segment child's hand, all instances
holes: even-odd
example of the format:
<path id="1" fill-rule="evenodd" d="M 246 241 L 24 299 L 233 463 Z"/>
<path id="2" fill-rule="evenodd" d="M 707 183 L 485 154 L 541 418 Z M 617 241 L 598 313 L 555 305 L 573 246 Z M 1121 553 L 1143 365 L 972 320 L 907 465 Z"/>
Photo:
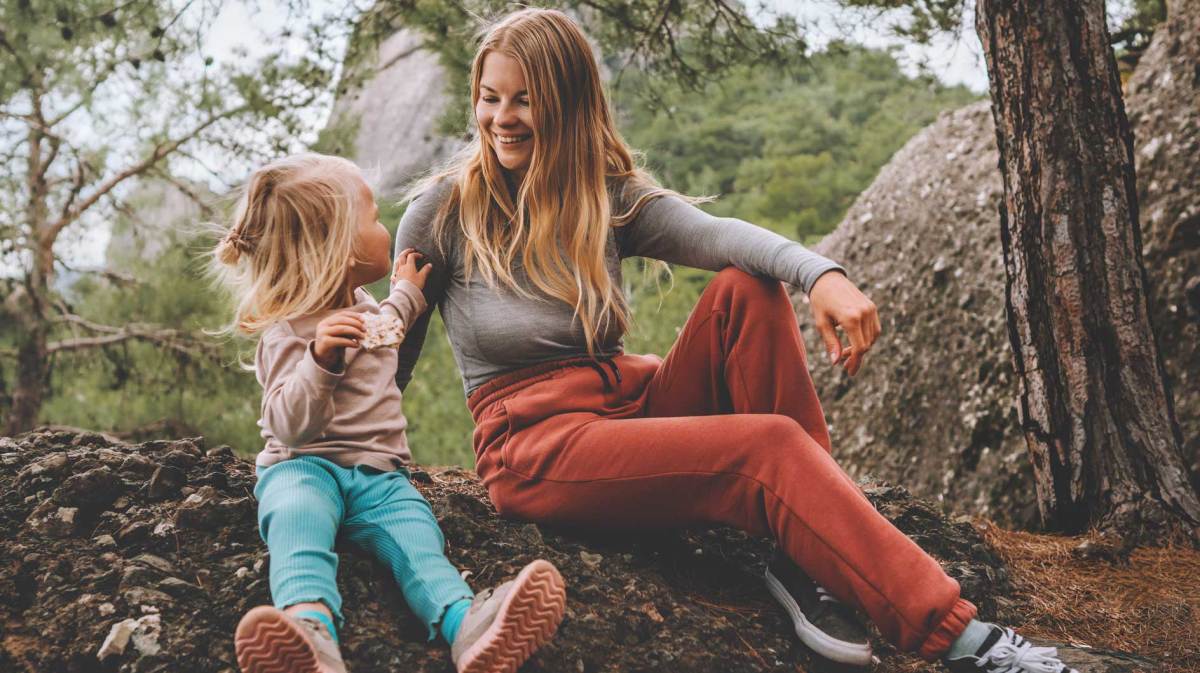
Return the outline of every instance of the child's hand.
<path id="1" fill-rule="evenodd" d="M 366 336 L 362 316 L 355 311 L 342 311 L 327 317 L 318 324 L 313 352 L 314 358 L 319 365 L 329 371 L 338 371 L 343 367 L 345 347 L 358 347 L 359 340 Z"/>
<path id="2" fill-rule="evenodd" d="M 433 266 L 429 262 L 418 270 L 416 263 L 424 257 L 411 247 L 400 252 L 396 259 L 391 281 L 394 284 L 401 280 L 408 280 L 422 290 Z"/>

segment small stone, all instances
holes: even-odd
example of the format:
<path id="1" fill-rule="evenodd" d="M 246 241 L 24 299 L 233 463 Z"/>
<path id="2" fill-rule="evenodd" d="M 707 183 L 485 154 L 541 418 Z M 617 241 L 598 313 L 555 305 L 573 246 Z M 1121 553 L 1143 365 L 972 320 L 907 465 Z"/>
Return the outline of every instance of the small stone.
<path id="1" fill-rule="evenodd" d="M 598 567 L 603 559 L 602 555 L 598 554 L 590 553 L 586 551 L 580 551 L 580 557 L 584 564 L 593 569 Z"/>
<path id="2" fill-rule="evenodd" d="M 127 457 L 121 465 L 118 471 L 122 473 L 138 476 L 143 478 L 153 473 L 159 466 L 144 455 L 133 454 Z"/>
<path id="3" fill-rule="evenodd" d="M 524 545 L 535 548 L 544 546 L 544 540 L 540 530 L 536 524 L 529 523 L 521 526 L 518 530 L 516 535 Z"/>
<path id="4" fill-rule="evenodd" d="M 110 467 L 119 468 L 126 458 L 125 453 L 108 448 L 102 448 L 95 451 L 96 457 L 104 464 Z"/>
<path id="5" fill-rule="evenodd" d="M 146 605 L 155 606 L 172 604 L 174 600 L 171 596 L 161 591 L 140 586 L 126 590 L 122 596 L 128 605 Z"/>
<path id="6" fill-rule="evenodd" d="M 27 522 L 30 528 L 54 537 L 67 537 L 74 533 L 76 516 L 79 510 L 73 507 L 56 507 L 53 501 L 45 500 L 28 517 Z"/>
<path id="7" fill-rule="evenodd" d="M 214 458 L 225 457 L 233 457 L 234 453 L 231 447 L 227 445 L 221 445 L 210 449 L 205 452 L 205 456 Z"/>
<path id="8" fill-rule="evenodd" d="M 168 561 L 158 556 L 148 553 L 144 553 L 138 555 L 131 559 L 131 562 L 141 564 L 158 570 L 164 573 L 170 574 L 175 572 L 174 566 Z"/>
<path id="9" fill-rule="evenodd" d="M 175 524 L 165 521 L 156 525 L 152 532 L 152 535 L 158 537 L 164 537 L 175 530 Z"/>
<path id="10" fill-rule="evenodd" d="M 109 656 L 122 654 L 135 630 L 138 626 L 138 621 L 133 619 L 127 619 L 113 624 L 108 635 L 103 642 L 97 654 L 98 659 L 102 661 Z"/>
<path id="11" fill-rule="evenodd" d="M 149 535 L 152 529 L 152 524 L 142 521 L 134 521 L 126 525 L 116 532 L 115 538 L 123 545 L 127 545 L 145 540 Z"/>
<path id="12" fill-rule="evenodd" d="M 260 574 L 266 562 L 266 558 L 258 558 L 253 565 L 253 569 L 256 574 Z"/>
<path id="13" fill-rule="evenodd" d="M 175 450 L 167 453 L 162 459 L 163 463 L 168 466 L 183 470 L 187 470 L 194 466 L 198 459 L 196 454 L 182 450 Z"/>
<path id="14" fill-rule="evenodd" d="M 195 591 L 199 590 L 199 587 L 184 580 L 172 577 L 162 579 L 158 584 L 159 589 L 176 598 L 181 598 Z"/>
<path id="15" fill-rule="evenodd" d="M 234 574 L 236 578 L 240 579 L 244 578 L 250 574 L 250 570 L 244 566 L 237 568 Z"/>
<path id="16" fill-rule="evenodd" d="M 71 443 L 74 446 L 89 447 L 106 447 L 111 443 L 103 435 L 93 432 L 84 432 L 76 436 Z"/>
<path id="17" fill-rule="evenodd" d="M 116 541 L 112 535 L 102 534 L 93 539 L 94 544 L 98 547 L 107 549 L 116 547 Z"/>
<path id="18" fill-rule="evenodd" d="M 98 610 L 101 616 L 109 616 L 115 613 L 116 609 L 114 605 L 110 602 L 105 602 L 98 605 Z"/>
<path id="19" fill-rule="evenodd" d="M 161 616 L 155 613 L 145 615 L 137 620 L 135 629 L 131 637 L 132 642 L 136 650 L 143 656 L 153 656 L 158 654 L 161 648 L 158 642 L 161 631 Z"/>
<path id="20" fill-rule="evenodd" d="M 178 493 L 180 489 L 186 482 L 186 473 L 178 467 L 170 465 L 162 465 L 155 470 L 147 485 L 147 496 L 153 500 L 160 500 L 172 497 Z M 191 458 L 189 454 L 180 454 Z"/>
<path id="21" fill-rule="evenodd" d="M 106 466 L 101 466 L 70 477 L 51 495 L 55 501 L 62 505 L 76 507 L 85 507 L 91 510 L 102 511 L 110 506 L 122 492 L 124 486 L 118 475 Z"/>
<path id="22" fill-rule="evenodd" d="M 18 481 L 27 481 L 37 477 L 46 476 L 54 476 L 63 470 L 69 462 L 66 453 L 54 453 L 38 461 L 31 464 L 19 473 L 18 477 Z"/>
<path id="23" fill-rule="evenodd" d="M 128 497 L 122 495 L 115 500 L 112 504 L 111 509 L 119 511 L 123 511 L 129 507 L 130 501 Z"/>
<path id="24" fill-rule="evenodd" d="M 206 485 L 186 498 L 176 512 L 175 523 L 178 527 L 205 530 L 214 530 L 253 512 L 252 497 L 218 500 L 218 493 L 213 487 Z"/>

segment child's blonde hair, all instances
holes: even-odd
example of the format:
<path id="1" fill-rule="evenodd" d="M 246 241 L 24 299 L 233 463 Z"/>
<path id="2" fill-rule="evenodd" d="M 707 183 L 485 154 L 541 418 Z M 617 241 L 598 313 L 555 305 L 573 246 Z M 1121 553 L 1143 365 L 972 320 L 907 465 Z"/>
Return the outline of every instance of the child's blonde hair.
<path id="1" fill-rule="evenodd" d="M 213 251 L 212 271 L 230 291 L 235 303 L 234 321 L 225 330 L 255 335 L 273 324 L 351 302 L 353 289 L 346 285 L 348 271 L 354 257 L 355 230 L 361 210 L 359 193 L 364 179 L 357 165 L 343 158 L 307 152 L 277 160 L 255 171 L 249 178 L 238 201 L 231 225 Z"/>

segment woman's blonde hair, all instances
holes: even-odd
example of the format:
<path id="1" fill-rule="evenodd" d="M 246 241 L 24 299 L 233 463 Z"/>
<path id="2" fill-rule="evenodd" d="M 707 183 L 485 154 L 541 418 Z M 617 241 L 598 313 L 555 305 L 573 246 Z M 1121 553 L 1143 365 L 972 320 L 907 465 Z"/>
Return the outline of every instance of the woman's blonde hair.
<path id="1" fill-rule="evenodd" d="M 410 198 L 449 178 L 454 186 L 436 217 L 435 234 L 441 242 L 453 219 L 462 232 L 465 273 L 477 267 L 489 285 L 499 280 L 519 293 L 529 295 L 513 276 L 514 262 L 519 259 L 534 287 L 573 306 L 583 328 L 588 352 L 592 355 L 597 338 L 615 320 L 622 334 L 629 329 L 630 316 L 622 293 L 608 273 L 605 254 L 610 228 L 629 222 L 649 199 L 667 193 L 635 162 L 633 153 L 616 130 L 590 45 L 577 24 L 560 11 L 530 8 L 509 14 L 486 32 L 474 57 L 471 73 L 471 104 L 478 103 L 484 59 L 492 52 L 505 54 L 520 63 L 529 95 L 534 129 L 532 160 L 520 185 L 511 189 L 493 148 L 488 129 L 477 128 L 475 138 L 448 166 L 415 186 Z M 610 188 L 642 194 L 624 214 L 612 214 Z"/>
<path id="2" fill-rule="evenodd" d="M 212 272 L 232 293 L 235 305 L 234 320 L 225 330 L 254 335 L 276 323 L 352 302 L 353 288 L 347 287 L 347 274 L 354 258 L 355 228 L 361 211 L 360 196 L 363 177 L 357 166 L 346 159 L 307 152 L 277 160 L 255 171 L 249 178 L 237 202 L 232 222 L 213 251 Z"/>

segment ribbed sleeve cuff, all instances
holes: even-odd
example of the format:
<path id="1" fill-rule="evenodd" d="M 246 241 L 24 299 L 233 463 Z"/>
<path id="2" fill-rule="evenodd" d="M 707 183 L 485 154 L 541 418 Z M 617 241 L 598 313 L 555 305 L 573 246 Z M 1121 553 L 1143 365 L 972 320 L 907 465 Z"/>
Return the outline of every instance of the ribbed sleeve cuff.
<path id="1" fill-rule="evenodd" d="M 812 270 L 806 269 L 801 283 L 805 293 L 808 294 L 821 276 L 832 271 L 836 271 L 848 276 L 844 268 L 836 263 L 825 259 L 825 263 L 815 266 Z"/>
<path id="2" fill-rule="evenodd" d="M 396 312 L 398 316 L 405 324 L 406 328 L 420 315 L 426 310 L 427 306 L 422 290 L 413 283 L 407 280 L 399 280 L 391 289 L 389 296 L 384 300 L 384 304 L 390 305 Z"/>

